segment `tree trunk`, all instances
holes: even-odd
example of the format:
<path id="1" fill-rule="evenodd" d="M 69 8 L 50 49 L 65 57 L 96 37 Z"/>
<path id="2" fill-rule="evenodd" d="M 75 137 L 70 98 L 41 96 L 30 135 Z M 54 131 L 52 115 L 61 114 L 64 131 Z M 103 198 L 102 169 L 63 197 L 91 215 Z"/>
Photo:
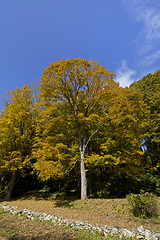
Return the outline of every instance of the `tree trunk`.
<path id="1" fill-rule="evenodd" d="M 81 152 L 81 164 L 80 162 L 81 166 L 80 165 L 81 169 L 81 200 L 86 200 L 87 198 L 87 182 L 86 173 L 84 161 L 84 152 Z"/>
<path id="2" fill-rule="evenodd" d="M 10 200 L 14 185 L 15 185 L 15 182 L 17 173 L 15 172 L 13 172 L 10 180 L 7 188 L 7 192 L 5 198 L 6 201 L 9 201 Z"/>

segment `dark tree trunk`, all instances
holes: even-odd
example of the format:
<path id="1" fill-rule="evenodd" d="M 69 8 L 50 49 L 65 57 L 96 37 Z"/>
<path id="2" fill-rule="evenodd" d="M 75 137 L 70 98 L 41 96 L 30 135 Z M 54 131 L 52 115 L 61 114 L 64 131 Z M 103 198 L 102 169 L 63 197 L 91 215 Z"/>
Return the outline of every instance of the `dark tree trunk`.
<path id="1" fill-rule="evenodd" d="M 89 184 L 88 182 L 89 188 L 89 194 L 91 197 L 92 193 L 92 170 L 90 166 L 89 173 Z"/>
<path id="2" fill-rule="evenodd" d="M 11 197 L 11 196 L 15 183 L 17 173 L 15 172 L 13 172 L 10 180 L 7 188 L 7 192 L 5 198 L 6 201 L 9 201 Z"/>

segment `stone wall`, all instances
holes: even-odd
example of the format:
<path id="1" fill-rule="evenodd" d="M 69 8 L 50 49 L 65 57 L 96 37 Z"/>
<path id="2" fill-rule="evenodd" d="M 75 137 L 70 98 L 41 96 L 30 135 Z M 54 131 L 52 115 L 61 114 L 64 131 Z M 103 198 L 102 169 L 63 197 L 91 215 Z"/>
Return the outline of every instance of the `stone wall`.
<path id="1" fill-rule="evenodd" d="M 75 220 L 71 220 L 59 217 L 52 216 L 45 213 L 37 212 L 26 209 L 21 209 L 16 206 L 10 206 L 10 205 L 6 203 L 4 204 L 0 204 L 0 209 L 5 212 L 8 212 L 12 214 L 20 215 L 24 215 L 28 218 L 32 220 L 37 219 L 42 220 L 49 221 L 53 223 L 65 224 L 67 226 L 82 229 L 87 229 L 93 231 L 98 231 L 100 232 L 107 238 L 108 235 L 123 237 L 127 238 L 131 237 L 139 239 L 154 240 L 160 240 L 160 233 L 158 233 L 152 232 L 148 230 L 144 230 L 143 226 L 137 227 L 138 228 L 131 231 L 124 228 L 118 227 L 119 226 L 114 227 L 98 225 L 93 226 L 87 222 L 84 222 Z"/>

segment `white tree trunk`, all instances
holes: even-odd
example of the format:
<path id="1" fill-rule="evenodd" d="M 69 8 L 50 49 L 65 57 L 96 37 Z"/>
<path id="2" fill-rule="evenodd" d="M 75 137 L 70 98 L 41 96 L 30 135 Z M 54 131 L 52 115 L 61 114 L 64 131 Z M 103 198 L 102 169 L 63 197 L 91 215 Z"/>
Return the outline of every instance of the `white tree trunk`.
<path id="1" fill-rule="evenodd" d="M 80 165 L 81 171 L 81 200 L 86 200 L 87 198 L 87 182 L 86 173 L 84 161 L 84 153 L 85 152 L 81 151 L 81 161 Z"/>

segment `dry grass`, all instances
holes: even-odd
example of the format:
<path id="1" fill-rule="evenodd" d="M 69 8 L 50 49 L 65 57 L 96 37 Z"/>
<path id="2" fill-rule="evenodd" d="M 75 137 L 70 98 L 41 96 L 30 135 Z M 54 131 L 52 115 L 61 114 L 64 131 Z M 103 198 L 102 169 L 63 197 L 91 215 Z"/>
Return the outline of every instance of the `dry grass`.
<path id="1" fill-rule="evenodd" d="M 69 219 L 74 219 L 83 221 L 87 221 L 92 224 L 96 224 L 107 225 L 112 227 L 117 226 L 126 228 L 130 230 L 142 225 L 146 229 L 151 230 L 156 232 L 160 232 L 160 218 L 142 219 L 134 217 L 130 211 L 128 203 L 126 199 L 89 199 L 85 201 L 77 200 L 52 200 L 22 199 L 11 201 L 8 203 L 11 205 L 17 206 L 24 209 L 25 208 L 36 211 L 43 212 L 56 216 L 63 217 Z M 159 210 L 160 208 L 160 199 L 159 201 Z"/>
<path id="2" fill-rule="evenodd" d="M 105 238 L 99 235 L 101 234 L 94 234 L 88 231 L 82 231 L 74 229 L 66 228 L 65 226 L 61 225 L 55 225 L 45 222 L 46 221 L 41 222 L 37 220 L 30 220 L 23 216 L 19 217 L 8 213 L 1 213 L 0 216 L 0 240 L 39 240 L 43 239 L 48 240 L 54 239 L 59 240 L 80 240 L 84 239 L 89 240 L 102 240 Z"/>

